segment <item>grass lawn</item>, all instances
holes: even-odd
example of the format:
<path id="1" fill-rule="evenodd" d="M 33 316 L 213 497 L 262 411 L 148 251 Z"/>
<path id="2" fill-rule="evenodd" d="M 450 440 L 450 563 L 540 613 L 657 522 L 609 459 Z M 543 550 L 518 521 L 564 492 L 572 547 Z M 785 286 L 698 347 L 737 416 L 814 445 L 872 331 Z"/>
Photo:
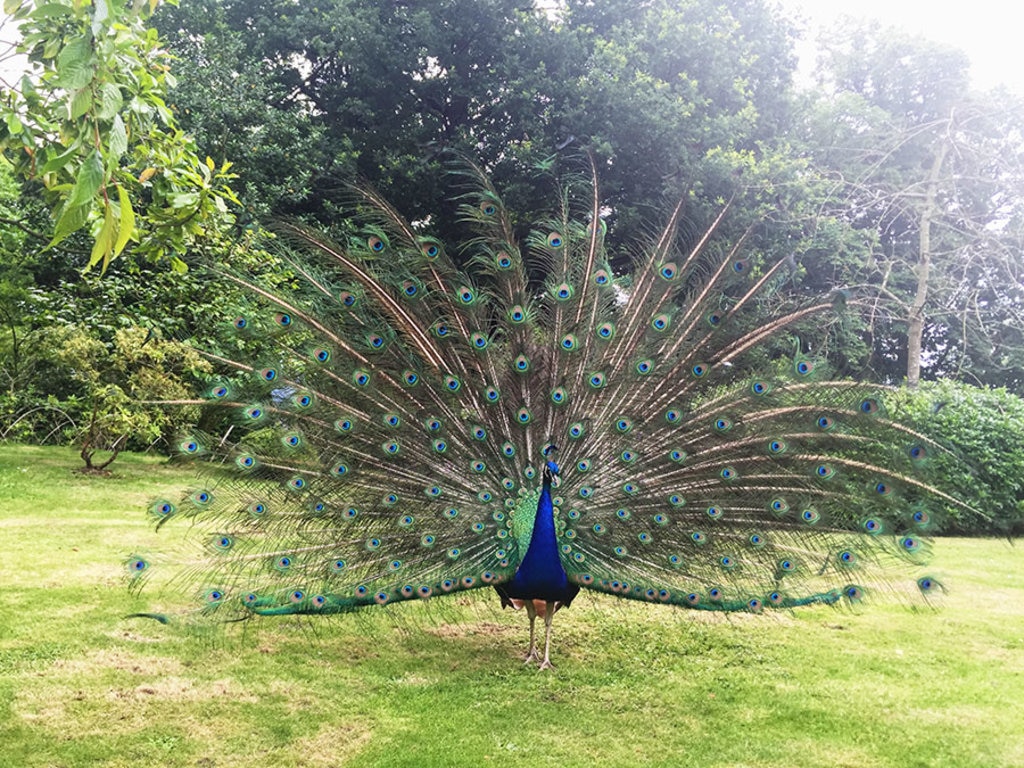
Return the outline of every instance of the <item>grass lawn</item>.
<path id="1" fill-rule="evenodd" d="M 0 766 L 538 766 L 786 766 L 870 768 L 888 766 L 1024 766 L 1024 546 L 1001 541 L 954 539 L 937 541 L 934 571 L 950 589 L 940 609 L 915 611 L 883 596 L 853 611 L 822 606 L 766 615 L 711 616 L 584 595 L 555 621 L 554 674 L 521 665 L 527 637 L 525 616 L 500 611 L 493 592 L 405 605 L 320 621 L 276 620 L 232 626 L 203 636 L 124 615 L 154 607 L 152 596 L 130 596 L 122 579 L 122 559 L 134 550 L 165 548 L 179 530 L 155 533 L 144 511 L 148 499 L 188 486 L 192 473 L 148 457 L 123 456 L 108 479 L 76 474 L 77 456 L 65 449 L 0 446 Z"/>

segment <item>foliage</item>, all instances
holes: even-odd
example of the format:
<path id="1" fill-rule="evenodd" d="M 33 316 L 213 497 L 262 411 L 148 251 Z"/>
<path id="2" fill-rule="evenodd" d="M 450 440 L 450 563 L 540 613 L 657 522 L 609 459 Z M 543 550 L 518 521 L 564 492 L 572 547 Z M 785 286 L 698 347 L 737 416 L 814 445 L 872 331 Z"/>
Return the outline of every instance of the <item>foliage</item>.
<path id="1" fill-rule="evenodd" d="M 1018 103 L 1004 93 L 982 97 L 969 91 L 962 54 L 884 31 L 847 25 L 829 44 L 818 90 L 800 100 L 792 92 L 794 29 L 769 2 L 586 0 L 532 3 L 504 0 L 437 0 L 431 3 L 364 0 L 191 0 L 182 7 L 118 0 L 6 0 L 5 9 L 19 25 L 30 71 L 2 93 L 0 140 L 10 168 L 31 181 L 18 190 L 6 167 L 0 170 L 0 370 L 7 435 L 54 439 L 54 427 L 84 418 L 80 393 L 58 373 L 47 324 L 92 326 L 94 339 L 110 348 L 116 330 L 139 325 L 217 353 L 230 343 L 217 324 L 243 310 L 245 299 L 213 270 L 171 275 L 146 259 L 163 256 L 175 265 L 224 262 L 244 272 L 269 258 L 252 227 L 228 235 L 233 185 L 241 191 L 246 225 L 280 215 L 314 219 L 342 238 L 347 234 L 345 180 L 366 179 L 395 201 L 403 214 L 445 239 L 457 240 L 456 202 L 442 172 L 448 152 L 467 153 L 486 166 L 525 227 L 559 183 L 585 166 L 582 149 L 592 151 L 601 167 L 612 248 L 630 243 L 687 192 L 685 236 L 694 237 L 730 198 L 726 238 L 744 234 L 753 265 L 785 255 L 791 265 L 760 307 L 765 317 L 838 288 L 848 310 L 785 341 L 828 360 L 837 373 L 898 383 L 908 371 L 906 333 L 917 287 L 922 185 L 941 145 L 947 145 L 936 186 L 933 261 L 923 312 L 923 377 L 960 376 L 1020 392 L 1024 381 L 1021 244 L 1024 240 Z M 126 249 L 101 283 L 78 276 L 89 262 L 105 266 L 121 247 Z M 261 356 L 255 345 L 232 355 Z"/>
<path id="2" fill-rule="evenodd" d="M 216 239 L 234 220 L 228 205 L 237 201 L 230 187 L 230 164 L 201 158 L 193 140 L 178 128 L 174 115 L 165 102 L 166 91 L 175 82 L 156 31 L 146 26 L 159 1 L 127 3 L 123 0 L 80 2 L 73 0 L 5 0 L 4 10 L 19 27 L 21 38 L 18 50 L 27 55 L 28 69 L 18 84 L 5 87 L 0 105 L 0 150 L 19 176 L 42 183 L 55 220 L 51 246 L 85 228 L 93 240 L 87 266 L 106 266 L 134 240 L 137 252 L 153 259 L 168 258 L 179 271 L 185 267 L 180 255 L 198 243 Z"/>
<path id="3" fill-rule="evenodd" d="M 312 0 L 298 4 L 283 0 L 194 0 L 155 20 L 177 57 L 174 96 L 183 123 L 211 151 L 234 159 L 252 211 L 314 216 L 327 225 L 337 224 L 340 179 L 366 179 L 413 221 L 429 222 L 439 237 L 449 239 L 458 216 L 439 172 L 447 152 L 467 153 L 483 165 L 504 193 L 509 209 L 524 211 L 524 225 L 557 188 L 551 175 L 582 171 L 581 148 L 596 152 L 612 221 L 612 236 L 627 242 L 690 188 L 695 232 L 738 187 L 758 182 L 733 176 L 774 155 L 789 110 L 788 87 L 794 65 L 790 46 L 793 30 L 763 2 L 726 5 L 715 0 L 643 3 L 571 3 L 546 12 L 514 0 L 443 0 L 431 3 L 381 3 L 374 0 Z"/>
<path id="4" fill-rule="evenodd" d="M 901 416 L 909 425 L 952 449 L 952 453 L 932 456 L 935 471 L 944 477 L 950 487 L 955 487 L 962 498 L 978 510 L 977 514 L 965 513 L 955 514 L 943 531 L 970 535 L 1024 533 L 1024 441 L 1024 400 L 1003 389 L 981 389 L 947 380 L 928 384 L 915 391 L 902 390 L 897 400 Z"/>
<path id="5" fill-rule="evenodd" d="M 282 0 L 195 0 L 158 16 L 156 23 L 176 56 L 178 83 L 172 94 L 183 125 L 205 146 L 236 161 L 244 202 L 251 215 L 281 214 L 312 219 L 344 239 L 352 209 L 341 182 L 355 178 L 371 183 L 406 216 L 446 242 L 462 239 L 456 212 L 458 190 L 443 173 L 449 153 L 466 153 L 489 171 L 522 233 L 548 207 L 559 186 L 587 168 L 583 149 L 595 155 L 607 208 L 608 242 L 619 253 L 616 268 L 626 272 L 628 248 L 685 196 L 684 241 L 693 242 L 730 199 L 730 209 L 721 226 L 724 242 L 745 237 L 745 250 L 756 262 L 789 258 L 793 265 L 763 310 L 781 310 L 796 290 L 801 300 L 831 292 L 847 262 L 865 258 L 873 241 L 842 220 L 843 212 L 822 210 L 834 187 L 811 169 L 787 130 L 797 116 L 791 88 L 794 29 L 765 2 L 726 4 L 712 0 L 677 2 L 568 2 L 544 11 L 509 0 L 445 0 L 428 5 L 357 0 L 313 0 L 298 5 Z M 851 322 L 837 321 L 825 329 L 809 328 L 800 333 L 804 351 L 827 356 L 840 371 L 863 372 L 869 351 Z"/>
<path id="6" fill-rule="evenodd" d="M 809 148 L 818 168 L 835 181 L 836 196 L 823 209 L 874 238 L 872 249 L 835 261 L 843 281 L 875 299 L 865 317 L 864 336 L 873 353 L 868 363 L 877 376 L 893 381 L 954 376 L 1020 390 L 1024 385 L 1024 295 L 1020 278 L 1024 270 L 1024 144 L 1019 128 L 1024 116 L 1024 102 L 1006 93 L 976 94 L 968 87 L 968 61 L 961 52 L 874 25 L 845 24 L 825 41 L 826 55 L 819 68 L 819 88 L 806 112 Z"/>
<path id="7" fill-rule="evenodd" d="M 343 241 L 354 209 L 342 183 L 353 178 L 366 181 L 391 200 L 405 216 L 446 242 L 463 238 L 456 211 L 460 189 L 443 173 L 452 154 L 465 153 L 489 171 L 522 233 L 547 209 L 561 186 L 588 168 L 582 150 L 592 151 L 599 166 L 602 199 L 607 202 L 608 237 L 620 273 L 627 269 L 629 247 L 650 228 L 659 226 L 681 196 L 687 201 L 682 240 L 692 243 L 729 200 L 733 201 L 722 225 L 724 240 L 746 238 L 746 251 L 758 262 L 789 256 L 794 264 L 765 310 L 779 309 L 838 241 L 847 250 L 864 249 L 863 240 L 845 234 L 836 219 L 820 216 L 821 203 L 830 193 L 786 139 L 783 127 L 791 122 L 792 28 L 764 2 L 727 5 L 713 0 L 644 3 L 567 3 L 556 12 L 505 0 L 445 0 L 427 5 L 359 0 L 313 0 L 298 5 L 282 0 L 194 0 L 155 19 L 174 54 L 178 83 L 172 94 L 183 124 L 205 147 L 235 160 L 248 214 L 311 218 Z M 821 352 L 845 370 L 848 357 L 861 361 L 860 339 L 836 323 L 827 329 L 807 328 L 800 336 L 806 351 Z"/>
<path id="8" fill-rule="evenodd" d="M 2 368 L 3 372 L 9 374 L 11 370 L 17 370 L 21 353 L 20 302 L 26 298 L 32 277 L 25 264 L 26 260 L 23 256 L 26 237 L 25 231 L 13 226 L 0 226 L 0 355 L 5 364 Z M 18 208 L 18 186 L 9 172 L 0 166 L 0 220 L 7 222 L 15 221 L 19 215 Z M 11 382 L 0 380 L 0 388 L 7 388 Z"/>
<path id="9" fill-rule="evenodd" d="M 219 268 L 201 264 L 181 275 L 156 265 L 136 264 L 131 255 L 118 261 L 117 267 L 103 276 L 78 274 L 68 262 L 27 249 L 0 265 L 0 292 L 6 285 L 10 301 L 0 304 L 3 323 L 0 327 L 0 439 L 46 443 L 72 440 L 91 420 L 92 409 L 81 378 L 72 375 L 77 369 L 67 362 L 69 338 L 75 338 L 84 351 L 87 346 L 106 368 L 110 367 L 101 350 L 117 350 L 125 333 L 151 334 L 151 339 L 188 339 L 190 344 L 207 352 L 256 360 L 267 354 L 268 339 L 239 337 L 231 328 L 231 319 L 247 311 L 249 299 Z M 234 268 L 249 275 L 280 268 L 279 260 L 268 250 L 275 242 L 258 231 L 244 232 L 229 253 Z M 194 410 L 171 408 L 155 448 L 169 450 L 168 436 L 196 418 Z M 165 395 L 176 398 L 197 397 L 206 379 L 190 374 L 183 378 L 190 391 Z M 207 412 L 203 414 L 204 427 L 216 433 L 229 426 Z M 286 291 L 289 277 L 283 270 L 277 279 Z M 122 380 L 131 371 L 120 371 Z"/>
<path id="10" fill-rule="evenodd" d="M 109 347 L 84 328 L 54 326 L 29 337 L 36 354 L 29 358 L 26 376 L 31 383 L 46 382 L 45 392 L 29 386 L 26 390 L 12 389 L 3 400 L 5 426 L 0 429 L 0 437 L 12 439 L 41 438 L 54 434 L 54 423 L 63 431 L 63 438 L 75 442 L 88 469 L 105 469 L 124 448 L 144 449 L 161 440 L 165 443 L 188 422 L 198 419 L 198 409 L 169 409 L 155 401 L 192 399 L 195 378 L 211 372 L 211 365 L 188 346 L 164 340 L 138 327 L 116 329 Z M 96 460 L 98 452 L 110 452 L 102 463 Z"/>

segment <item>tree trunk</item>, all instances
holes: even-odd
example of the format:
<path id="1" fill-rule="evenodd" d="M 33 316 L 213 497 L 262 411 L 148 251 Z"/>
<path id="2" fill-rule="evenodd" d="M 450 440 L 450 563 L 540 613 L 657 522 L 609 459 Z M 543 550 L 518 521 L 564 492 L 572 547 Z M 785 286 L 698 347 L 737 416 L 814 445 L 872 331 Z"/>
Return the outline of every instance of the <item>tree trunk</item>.
<path id="1" fill-rule="evenodd" d="M 936 200 L 940 175 L 944 161 L 949 149 L 949 143 L 943 138 L 937 149 L 928 178 L 924 204 L 921 214 L 919 229 L 919 256 L 915 271 L 917 278 L 917 288 L 908 319 L 907 360 L 907 386 L 912 389 L 917 387 L 920 380 L 923 330 L 925 318 L 924 311 L 927 299 L 930 275 L 931 257 L 931 227 L 933 218 L 936 213 Z"/>

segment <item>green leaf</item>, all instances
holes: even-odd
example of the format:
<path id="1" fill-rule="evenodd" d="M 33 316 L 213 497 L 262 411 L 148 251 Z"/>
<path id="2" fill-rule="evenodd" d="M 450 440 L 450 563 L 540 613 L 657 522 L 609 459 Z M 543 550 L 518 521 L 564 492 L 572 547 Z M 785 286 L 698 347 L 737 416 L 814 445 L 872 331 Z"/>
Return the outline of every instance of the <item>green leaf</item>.
<path id="1" fill-rule="evenodd" d="M 113 255 L 114 243 L 117 236 L 117 227 L 113 207 L 108 202 L 105 208 L 103 223 L 94 243 L 88 264 L 87 269 L 91 268 L 102 260 L 102 267 L 101 271 L 105 271 Z"/>
<path id="2" fill-rule="evenodd" d="M 220 178 L 213 184 L 216 164 L 197 155 L 194 141 L 180 130 L 166 101 L 170 78 L 158 31 L 146 26 L 151 0 L 3 0 L 3 6 L 21 25 L 20 50 L 34 51 L 37 67 L 23 76 L 18 73 L 23 101 L 18 99 L 0 111 L 0 145 L 13 149 L 11 167 L 17 175 L 43 181 L 54 221 L 51 246 L 63 241 L 73 233 L 88 230 L 95 240 L 91 245 L 91 263 L 105 266 L 137 240 L 139 252 L 172 251 L 186 252 L 192 242 L 232 219 L 216 196 L 231 194 Z M 135 151 L 143 158 L 141 178 L 149 191 L 137 198 L 132 191 L 138 188 L 123 163 Z M 169 184 L 152 185 L 153 174 L 165 174 Z M 20 151 L 24 143 L 31 152 Z"/>
<path id="3" fill-rule="evenodd" d="M 119 114 L 114 116 L 108 139 L 108 162 L 116 167 L 121 157 L 127 150 L 128 139 L 126 129 L 123 121 Z"/>
<path id="4" fill-rule="evenodd" d="M 98 151 L 94 149 L 83 162 L 77 173 L 75 184 L 66 207 L 71 208 L 84 205 L 92 200 L 102 184 L 104 177 L 103 165 Z"/>
<path id="5" fill-rule="evenodd" d="M 182 192 L 168 195 L 167 199 L 172 208 L 179 209 L 194 207 L 199 201 L 200 196 L 198 192 Z"/>
<path id="6" fill-rule="evenodd" d="M 73 8 L 68 5 L 64 5 L 60 3 L 48 3 L 38 7 L 31 15 L 34 20 L 45 19 L 50 19 L 73 14 Z"/>
<path id="7" fill-rule="evenodd" d="M 26 74 L 21 77 L 20 86 L 21 93 L 29 106 L 36 106 L 39 102 L 39 96 L 34 81 Z"/>
<path id="8" fill-rule="evenodd" d="M 55 38 L 53 39 L 49 39 L 45 41 L 42 57 L 43 59 L 48 61 L 54 58 L 57 54 L 59 50 L 61 41 Z"/>
<path id="9" fill-rule="evenodd" d="M 65 204 L 56 224 L 53 238 L 49 244 L 50 247 L 56 245 L 72 233 L 83 227 L 87 223 L 90 206 L 82 205 L 73 207 Z"/>
<path id="10" fill-rule="evenodd" d="M 92 37 L 87 35 L 73 39 L 61 50 L 57 57 L 58 84 L 68 90 L 77 90 L 83 88 L 91 82 L 94 76 L 93 45 Z"/>
<path id="11" fill-rule="evenodd" d="M 116 85 L 111 83 L 107 83 L 102 86 L 100 90 L 99 108 L 97 114 L 100 119 L 110 119 L 120 112 L 123 105 L 123 99 L 120 88 Z"/>
<path id="12" fill-rule="evenodd" d="M 119 224 L 118 228 L 117 239 L 114 245 L 113 254 L 115 256 L 119 255 L 130 239 L 134 231 L 134 225 L 135 218 L 134 213 L 128 193 L 120 184 L 117 188 L 119 200 Z"/>
<path id="13" fill-rule="evenodd" d="M 75 144 L 62 153 L 49 159 L 43 164 L 39 170 L 39 174 L 44 174 L 51 173 L 58 170 L 68 163 L 78 153 L 78 146 Z"/>
<path id="14" fill-rule="evenodd" d="M 93 103 L 91 89 L 87 87 L 85 87 L 75 92 L 71 100 L 69 108 L 69 115 L 71 120 L 76 120 L 88 112 L 91 108 Z"/>
<path id="15" fill-rule="evenodd" d="M 94 0 L 94 10 L 93 19 L 91 27 L 94 36 L 99 37 L 109 18 L 109 7 L 106 0 Z"/>

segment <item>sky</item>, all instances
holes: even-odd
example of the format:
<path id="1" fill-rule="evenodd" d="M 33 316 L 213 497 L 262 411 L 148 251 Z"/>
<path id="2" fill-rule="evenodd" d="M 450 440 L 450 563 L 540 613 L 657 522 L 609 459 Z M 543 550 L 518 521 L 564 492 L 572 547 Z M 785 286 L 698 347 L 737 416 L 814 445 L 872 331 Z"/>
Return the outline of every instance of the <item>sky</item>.
<path id="1" fill-rule="evenodd" d="M 842 15 L 878 19 L 883 23 L 938 42 L 955 46 L 966 52 L 971 61 L 972 80 L 975 87 L 986 90 L 1002 83 L 1018 95 L 1024 95 L 1024 45 L 1021 40 L 1023 9 L 1008 0 L 869 0 L 778 0 L 791 16 L 800 14 L 809 25 L 805 36 L 813 41 L 815 28 L 829 26 Z M 813 66 L 813 46 L 808 42 L 800 47 L 801 68 Z"/>

